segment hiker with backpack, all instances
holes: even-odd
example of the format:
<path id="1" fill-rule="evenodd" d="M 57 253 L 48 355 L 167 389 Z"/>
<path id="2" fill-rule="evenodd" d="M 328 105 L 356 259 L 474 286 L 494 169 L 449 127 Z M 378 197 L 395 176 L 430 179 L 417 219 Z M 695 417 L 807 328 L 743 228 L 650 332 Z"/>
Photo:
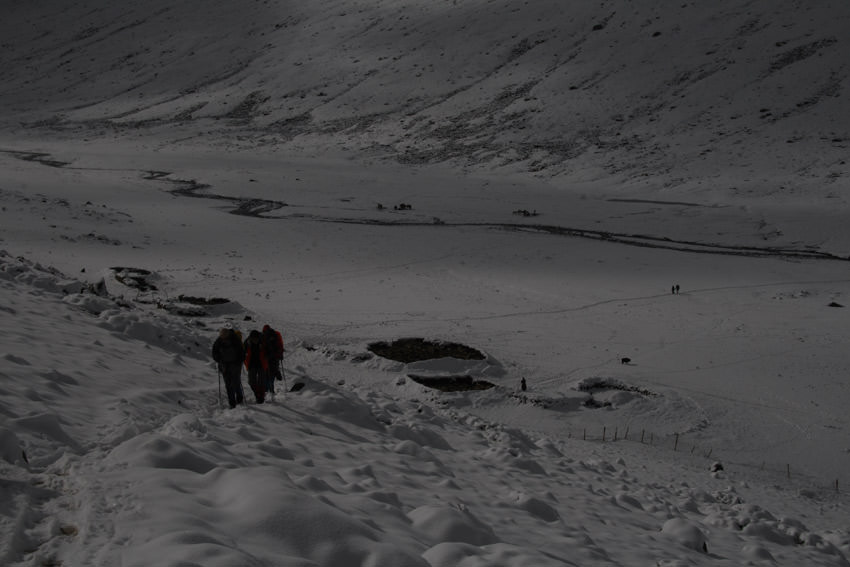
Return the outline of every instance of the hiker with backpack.
<path id="1" fill-rule="evenodd" d="M 268 366 L 268 370 L 266 384 L 266 389 L 269 393 L 272 401 L 274 401 L 275 391 L 275 381 L 282 380 L 282 373 L 281 369 L 284 347 L 282 336 L 280 332 L 272 328 L 268 325 L 264 325 L 262 333 L 262 342 L 264 349 Z"/>
<path id="2" fill-rule="evenodd" d="M 237 404 L 243 403 L 243 394 L 241 380 L 241 370 L 244 358 L 244 350 L 242 342 L 239 336 L 229 323 L 220 330 L 219 335 L 212 346 L 212 357 L 218 365 L 219 373 L 223 376 L 230 409 L 235 408 Z"/>
<path id="3" fill-rule="evenodd" d="M 249 385 L 254 393 L 257 403 L 260 404 L 264 403 L 269 370 L 269 366 L 265 350 L 262 343 L 262 337 L 259 331 L 252 330 L 244 344 L 244 349 L 245 353 L 244 364 L 248 372 L 248 377 Z"/>

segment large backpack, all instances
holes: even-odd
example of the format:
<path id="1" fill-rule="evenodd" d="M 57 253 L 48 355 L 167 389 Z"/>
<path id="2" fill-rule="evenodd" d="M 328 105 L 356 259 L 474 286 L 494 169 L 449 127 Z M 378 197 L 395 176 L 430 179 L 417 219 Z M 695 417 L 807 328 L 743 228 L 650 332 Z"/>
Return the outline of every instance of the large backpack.
<path id="1" fill-rule="evenodd" d="M 263 331 L 263 342 L 267 358 L 270 361 L 275 361 L 283 359 L 283 352 L 284 348 L 281 334 L 277 331 L 270 327 L 269 327 Z"/>
<path id="2" fill-rule="evenodd" d="M 236 362 L 241 362 L 244 356 L 244 352 L 242 348 L 241 342 L 232 330 L 227 336 L 220 338 L 219 346 L 218 350 L 219 354 L 219 358 L 221 362 L 227 362 L 231 363 Z"/>

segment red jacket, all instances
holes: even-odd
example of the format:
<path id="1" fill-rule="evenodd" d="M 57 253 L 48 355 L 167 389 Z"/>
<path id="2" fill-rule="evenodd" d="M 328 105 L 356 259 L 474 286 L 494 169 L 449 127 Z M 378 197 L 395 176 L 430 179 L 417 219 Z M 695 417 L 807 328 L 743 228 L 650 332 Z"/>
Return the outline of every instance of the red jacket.
<path id="1" fill-rule="evenodd" d="M 245 359 L 244 364 L 246 369 L 250 370 L 252 368 L 261 368 L 264 370 L 268 370 L 269 366 L 265 351 L 260 341 L 253 343 L 250 337 L 245 343 Z"/>

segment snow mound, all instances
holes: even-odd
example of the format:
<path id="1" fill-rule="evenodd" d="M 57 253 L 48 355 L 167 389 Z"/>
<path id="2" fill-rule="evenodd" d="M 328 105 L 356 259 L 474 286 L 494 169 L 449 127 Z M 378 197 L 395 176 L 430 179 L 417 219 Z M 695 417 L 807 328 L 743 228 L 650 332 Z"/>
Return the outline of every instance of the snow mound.
<path id="1" fill-rule="evenodd" d="M 457 542 L 478 546 L 488 545 L 499 541 L 491 527 L 480 520 L 467 508 L 448 505 L 425 505 L 417 508 L 408 513 L 414 528 L 434 543 Z"/>
<path id="2" fill-rule="evenodd" d="M 707 539 L 702 530 L 694 523 L 683 518 L 671 518 L 664 523 L 661 529 L 662 533 L 676 541 L 685 547 L 698 551 L 708 553 Z"/>

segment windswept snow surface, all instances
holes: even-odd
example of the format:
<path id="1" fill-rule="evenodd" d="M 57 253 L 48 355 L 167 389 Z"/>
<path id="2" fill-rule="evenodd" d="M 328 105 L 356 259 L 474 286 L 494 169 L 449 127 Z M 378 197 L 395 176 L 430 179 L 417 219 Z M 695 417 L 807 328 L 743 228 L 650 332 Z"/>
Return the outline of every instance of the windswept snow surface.
<path id="1" fill-rule="evenodd" d="M 736 466 L 710 473 L 707 459 L 626 441 L 599 443 L 524 430 L 482 418 L 465 409 L 476 394 L 436 395 L 403 380 L 400 365 L 361 359 L 330 345 L 291 345 L 286 384 L 305 383 L 299 392 L 280 393 L 275 403 L 220 410 L 214 372 L 204 358 L 211 322 L 168 314 L 150 305 L 93 293 L 65 275 L 3 252 L 0 263 L 4 318 L 2 461 L 2 558 L 5 565 L 524 565 L 743 564 L 747 562 L 818 565 L 847 565 L 846 504 L 842 498 Z M 524 408 L 525 398 L 500 387 L 489 401 Z M 535 407 L 539 421 L 549 411 Z"/>
<path id="2" fill-rule="evenodd" d="M 14 4 L 0 20 L 0 251 L 0 566 L 414 566 L 447 567 L 590 565 L 849 565 L 850 525 L 846 493 L 850 483 L 850 358 L 846 346 L 850 286 L 846 92 L 848 3 L 830 0 L 807 5 L 791 0 L 652 3 L 539 0 L 252 2 L 153 0 L 135 5 L 89 0 Z M 285 381 L 275 402 L 224 409 L 209 347 L 226 321 L 246 332 L 269 322 L 285 335 Z M 373 355 L 370 343 L 416 337 L 464 344 L 485 354 L 482 360 L 435 358 L 403 363 Z M 446 393 L 416 382 L 461 376 L 493 387 Z"/>
<path id="3" fill-rule="evenodd" d="M 850 547 L 845 494 L 847 453 L 845 310 L 828 304 L 847 300 L 844 261 L 698 254 L 556 235 L 492 224 L 416 222 L 425 212 L 378 210 L 356 204 L 389 189 L 370 176 L 446 188 L 447 178 L 420 179 L 428 173 L 378 170 L 359 180 L 345 162 L 303 163 L 219 168 L 209 155 L 175 180 L 204 170 L 215 194 L 228 192 L 227 177 L 295 175 L 316 189 L 301 196 L 318 214 L 280 209 L 263 218 L 228 214 L 235 201 L 174 195 L 175 183 L 145 174 L 172 160 L 192 163 L 192 156 L 114 156 L 99 169 L 82 153 L 73 166 L 54 167 L 4 154 L 2 300 L 2 560 L 7 565 L 494 565 L 777 564 L 846 565 Z M 306 384 L 268 404 L 221 410 L 216 371 L 207 352 L 225 320 L 246 331 L 268 322 L 283 330 L 287 346 L 286 385 Z M 485 352 L 485 360 L 436 359 L 403 364 L 371 355 L 368 342 L 413 336 L 462 342 Z M 442 393 L 417 384 L 409 376 L 465 375 L 496 384 L 487 391 Z M 449 187 L 441 211 L 478 220 L 507 207 L 501 201 L 466 212 Z M 351 176 L 353 199 L 340 200 L 324 177 Z M 231 300 L 200 306 L 190 298 Z M 679 295 L 669 293 L 673 281 L 683 286 Z"/>

